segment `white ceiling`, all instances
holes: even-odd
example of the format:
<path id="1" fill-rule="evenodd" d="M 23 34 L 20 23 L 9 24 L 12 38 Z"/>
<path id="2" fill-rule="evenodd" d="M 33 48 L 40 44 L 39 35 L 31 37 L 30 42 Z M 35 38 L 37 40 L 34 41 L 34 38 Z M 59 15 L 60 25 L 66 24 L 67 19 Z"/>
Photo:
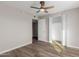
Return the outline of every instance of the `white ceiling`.
<path id="1" fill-rule="evenodd" d="M 54 13 L 66 10 L 79 7 L 79 1 L 46 1 L 45 5 L 46 3 L 46 6 L 54 6 L 54 8 L 48 10 L 49 14 L 52 13 L 50 14 Z M 10 1 L 6 1 L 8 2 L 5 1 L 4 2 L 0 2 L 1 3 L 11 6 L 16 7 L 20 9 L 28 12 L 34 15 L 35 14 L 37 10 L 30 8 L 30 6 L 33 6 L 40 7 L 39 1 L 12 1 L 14 2 Z M 44 14 L 46 13 L 39 13 L 36 15 Z"/>

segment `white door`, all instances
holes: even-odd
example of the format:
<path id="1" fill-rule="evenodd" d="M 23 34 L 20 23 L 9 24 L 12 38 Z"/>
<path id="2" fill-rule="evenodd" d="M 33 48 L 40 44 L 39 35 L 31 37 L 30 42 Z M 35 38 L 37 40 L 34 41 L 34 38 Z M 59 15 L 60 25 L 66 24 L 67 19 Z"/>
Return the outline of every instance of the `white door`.
<path id="1" fill-rule="evenodd" d="M 38 40 L 46 42 L 48 42 L 48 27 L 47 20 L 45 19 L 42 19 L 38 20 Z"/>
<path id="2" fill-rule="evenodd" d="M 66 35 L 65 30 L 66 30 L 65 25 L 65 20 L 64 16 L 53 16 L 55 17 L 50 17 L 49 20 L 49 41 L 51 44 L 53 39 L 54 40 L 61 42 L 61 44 L 65 45 L 66 41 L 64 40 L 66 39 L 65 35 L 66 37 L 65 33 Z"/>

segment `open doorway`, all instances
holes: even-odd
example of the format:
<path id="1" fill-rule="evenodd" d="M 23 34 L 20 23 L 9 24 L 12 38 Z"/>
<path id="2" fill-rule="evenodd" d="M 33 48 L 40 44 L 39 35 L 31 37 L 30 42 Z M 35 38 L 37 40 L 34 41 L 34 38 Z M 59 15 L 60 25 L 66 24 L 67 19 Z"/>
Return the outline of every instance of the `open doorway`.
<path id="1" fill-rule="evenodd" d="M 33 20 L 32 23 L 32 27 L 33 35 L 32 33 L 33 38 L 32 36 L 32 41 L 33 43 L 38 41 L 38 20 Z"/>

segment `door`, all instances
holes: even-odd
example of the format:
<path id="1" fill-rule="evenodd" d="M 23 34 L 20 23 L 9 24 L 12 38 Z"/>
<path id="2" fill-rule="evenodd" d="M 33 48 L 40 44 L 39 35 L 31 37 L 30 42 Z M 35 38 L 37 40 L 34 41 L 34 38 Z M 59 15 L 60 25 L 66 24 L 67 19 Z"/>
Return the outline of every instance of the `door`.
<path id="1" fill-rule="evenodd" d="M 51 17 L 49 17 L 49 42 L 52 43 L 52 40 L 56 40 L 57 41 L 63 45 L 66 45 L 66 20 L 65 22 L 66 18 L 65 20 L 65 15 L 57 16 L 58 15 Z"/>
<path id="2" fill-rule="evenodd" d="M 48 20 L 46 19 L 39 19 L 38 22 L 38 40 L 46 42 L 48 42 Z"/>
<path id="3" fill-rule="evenodd" d="M 62 18 L 60 17 L 54 17 L 52 20 L 52 39 L 60 43 L 62 43 L 63 35 L 62 30 L 63 32 L 63 28 L 62 24 L 63 26 L 62 22 Z"/>

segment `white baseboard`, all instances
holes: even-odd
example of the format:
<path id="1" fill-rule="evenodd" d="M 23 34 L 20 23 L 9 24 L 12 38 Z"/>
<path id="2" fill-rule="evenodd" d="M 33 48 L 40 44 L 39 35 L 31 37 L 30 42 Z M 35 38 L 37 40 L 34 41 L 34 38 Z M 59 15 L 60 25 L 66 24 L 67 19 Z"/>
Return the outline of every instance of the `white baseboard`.
<path id="1" fill-rule="evenodd" d="M 29 43 L 18 46 L 7 50 L 0 52 L 0 54 L 1 54 L 14 50 L 22 47 L 28 45 L 32 43 L 33 42 L 29 42 Z"/>
<path id="2" fill-rule="evenodd" d="M 76 49 L 79 49 L 79 47 L 73 46 L 66 46 L 68 47 Z"/>

